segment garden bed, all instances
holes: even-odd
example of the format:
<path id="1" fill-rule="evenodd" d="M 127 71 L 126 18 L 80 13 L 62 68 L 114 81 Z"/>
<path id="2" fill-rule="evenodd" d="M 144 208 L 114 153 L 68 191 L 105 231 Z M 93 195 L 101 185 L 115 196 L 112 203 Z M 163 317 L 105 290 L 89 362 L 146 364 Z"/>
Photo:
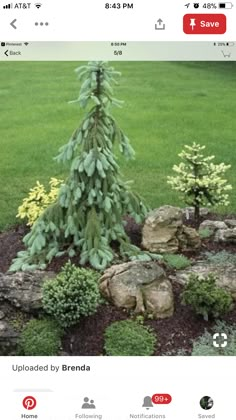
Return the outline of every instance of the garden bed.
<path id="1" fill-rule="evenodd" d="M 174 316 L 166 319 L 152 320 L 152 319 L 144 321 L 144 325 L 150 326 L 157 335 L 157 343 L 154 355 L 171 355 L 186 354 L 191 354 L 192 348 L 192 341 L 196 339 L 203 334 L 206 328 L 210 333 L 215 324 L 215 320 L 207 322 L 195 314 L 189 306 L 183 306 L 180 302 L 180 297 L 182 290 L 182 286 L 173 282 L 173 289 L 175 300 L 175 311 Z M 103 304 L 99 308 L 96 314 L 81 319 L 79 324 L 66 330 L 62 343 L 63 343 L 62 354 L 75 355 L 85 355 L 92 356 L 104 354 L 104 334 L 106 327 L 115 321 L 128 319 L 131 315 L 126 310 L 118 309 L 109 304 Z M 0 249 L 4 251 L 0 255 L 0 271 L 5 273 L 8 269 L 12 260 L 18 251 L 22 250 L 22 239 L 29 229 L 23 225 L 16 225 L 7 231 L 0 234 Z M 232 253 L 236 253 L 236 244 L 226 245 L 213 242 L 207 239 L 203 240 L 201 249 L 197 252 L 185 253 L 193 262 L 202 259 L 203 253 L 207 251 L 214 252 L 218 252 L 224 250 Z M 127 219 L 127 224 L 126 228 L 132 242 L 139 246 L 141 241 L 141 226 L 137 225 L 132 219 Z M 61 268 L 66 262 L 68 258 L 64 256 L 53 260 L 47 269 L 55 272 L 59 272 Z M 222 318 L 228 324 L 236 324 L 236 308 L 227 315 Z M 212 220 L 235 218 L 235 216 L 221 216 L 212 214 L 205 217 Z M 74 264 L 78 265 L 78 256 L 71 259 Z M 193 220 L 188 220 L 188 225 L 194 226 Z"/>
<path id="2" fill-rule="evenodd" d="M 205 322 L 202 317 L 198 316 L 188 307 L 180 304 L 180 295 L 182 287 L 175 284 L 173 288 L 175 297 L 175 303 L 176 309 L 173 317 L 161 320 L 148 320 L 143 323 L 149 326 L 153 329 L 157 336 L 157 345 L 154 355 L 158 356 L 167 355 L 176 355 L 183 350 L 186 355 L 191 354 L 192 348 L 192 340 L 196 339 L 204 333 L 205 327 L 210 332 L 215 323 L 215 321 Z M 99 308 L 98 312 L 94 315 L 83 319 L 78 326 L 71 328 L 64 337 L 63 344 L 63 349 L 70 355 L 81 355 L 93 356 L 104 355 L 104 342 L 103 335 L 106 327 L 112 322 L 119 320 L 127 319 L 130 315 L 126 312 L 108 305 L 104 305 Z M 236 312 L 235 310 L 223 318 L 224 321 L 231 324 L 236 323 Z"/>

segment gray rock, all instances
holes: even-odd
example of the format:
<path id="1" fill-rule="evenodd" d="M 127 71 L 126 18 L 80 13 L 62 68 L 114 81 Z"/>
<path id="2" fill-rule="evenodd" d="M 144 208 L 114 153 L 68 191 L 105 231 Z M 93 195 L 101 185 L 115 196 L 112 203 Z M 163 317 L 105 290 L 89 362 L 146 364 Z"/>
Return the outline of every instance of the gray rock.
<path id="1" fill-rule="evenodd" d="M 217 230 L 214 237 L 214 241 L 217 242 L 232 243 L 236 243 L 236 228 L 229 228 L 227 229 L 221 229 Z"/>
<path id="2" fill-rule="evenodd" d="M 236 220 L 234 219 L 227 219 L 226 218 L 225 223 L 229 228 L 236 228 Z"/>
<path id="3" fill-rule="evenodd" d="M 188 227 L 183 225 L 182 230 L 181 228 L 177 234 L 178 241 L 179 243 L 179 251 L 183 251 L 191 249 L 192 250 L 196 250 L 200 248 L 201 246 L 201 240 L 199 235 L 196 229 Z"/>
<path id="4" fill-rule="evenodd" d="M 227 219 L 225 222 L 221 221 L 217 221 L 207 220 L 201 223 L 199 230 L 200 231 L 207 228 L 208 229 L 213 232 L 212 233 L 212 234 L 214 242 L 235 243 L 236 243 L 236 220 Z"/>
<path id="5" fill-rule="evenodd" d="M 214 232 L 219 229 L 227 229 L 227 225 L 224 222 L 220 221 L 218 221 L 206 220 L 202 222 L 199 227 L 199 230 L 208 229 L 213 231 Z"/>
<path id="6" fill-rule="evenodd" d="M 236 300 L 236 266 L 228 263 L 224 265 L 223 263 L 218 265 L 214 264 L 207 264 L 201 262 L 187 269 L 177 271 L 174 275 L 170 277 L 172 281 L 175 281 L 183 285 L 186 284 L 191 274 L 197 274 L 203 277 L 207 276 L 208 274 L 213 273 L 217 278 L 217 284 L 221 287 L 230 292 L 234 300 Z"/>
<path id="7" fill-rule="evenodd" d="M 46 277 L 47 278 L 51 278 L 55 277 L 55 274 L 51 272 L 36 271 L 34 272 L 20 272 L 5 274 L 0 273 L 0 301 L 10 303 L 14 307 L 18 308 L 25 312 L 34 312 L 42 308 L 42 285 Z"/>
<path id="8" fill-rule="evenodd" d="M 174 311 L 174 301 L 171 283 L 167 278 L 163 269 L 155 262 L 150 262 L 133 261 L 126 263 L 112 266 L 105 271 L 99 282 L 99 288 L 104 297 L 111 301 L 115 306 L 133 310 L 137 313 L 143 313 L 152 314 L 154 318 L 164 318 L 172 316 Z"/>
<path id="9" fill-rule="evenodd" d="M 182 210 L 182 211 L 186 218 L 187 219 L 193 218 L 194 214 L 194 207 L 187 207 L 183 209 Z M 203 207 L 201 208 L 200 209 L 200 216 L 207 216 L 210 212 L 208 208 Z"/>
<path id="10" fill-rule="evenodd" d="M 183 225 L 183 218 L 182 209 L 170 206 L 164 206 L 149 213 L 145 221 L 142 234 L 142 244 L 143 248 L 151 252 L 158 253 L 176 253 L 187 249 L 194 250 L 198 249 L 201 245 L 201 241 L 197 231 L 194 229 Z"/>
<path id="11" fill-rule="evenodd" d="M 5 313 L 4 312 L 0 310 L 0 320 L 1 320 L 5 317 Z"/>
<path id="12" fill-rule="evenodd" d="M 178 208 L 166 205 L 154 210 L 148 214 L 143 228 L 142 237 L 142 244 L 143 248 L 151 252 L 158 253 L 174 253 L 178 251 L 178 241 L 176 237 L 177 230 L 183 225 L 182 216 L 182 212 L 180 208 Z"/>
<path id="13" fill-rule="evenodd" d="M 17 343 L 18 338 L 19 336 L 19 332 L 15 330 L 11 324 L 11 323 L 6 320 L 1 320 L 0 323 L 0 355 L 7 355 L 11 354 L 11 352 L 15 350 Z"/>

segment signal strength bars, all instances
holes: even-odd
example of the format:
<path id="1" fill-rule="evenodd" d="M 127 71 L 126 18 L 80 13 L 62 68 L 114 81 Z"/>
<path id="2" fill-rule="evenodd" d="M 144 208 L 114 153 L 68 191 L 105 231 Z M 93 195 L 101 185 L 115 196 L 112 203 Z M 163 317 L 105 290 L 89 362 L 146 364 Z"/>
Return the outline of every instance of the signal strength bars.
<path id="1" fill-rule="evenodd" d="M 13 3 L 9 3 L 11 4 L 4 5 L 3 8 L 4 9 L 9 9 L 13 8 Z"/>

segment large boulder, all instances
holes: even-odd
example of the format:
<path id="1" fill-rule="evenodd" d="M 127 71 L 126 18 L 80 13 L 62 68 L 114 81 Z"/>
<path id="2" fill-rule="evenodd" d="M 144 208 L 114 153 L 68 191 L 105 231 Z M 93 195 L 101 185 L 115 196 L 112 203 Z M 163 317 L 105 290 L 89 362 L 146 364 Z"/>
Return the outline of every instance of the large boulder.
<path id="1" fill-rule="evenodd" d="M 152 314 L 154 318 L 164 318 L 172 316 L 174 311 L 174 301 L 171 283 L 167 278 L 164 270 L 155 262 L 150 262 L 132 261 L 127 263 L 112 266 L 105 271 L 99 282 L 99 287 L 102 294 L 117 307 L 133 310 L 137 313 L 143 313 Z"/>
<path id="2" fill-rule="evenodd" d="M 145 221 L 142 233 L 142 244 L 143 248 L 151 252 L 158 253 L 175 253 L 186 250 L 197 250 L 201 245 L 200 238 L 196 230 L 183 225 L 183 211 L 179 208 L 167 205 L 166 205 L 150 212 Z"/>
<path id="3" fill-rule="evenodd" d="M 32 272 L 22 272 L 10 273 L 4 274 L 0 273 L 0 302 L 6 302 L 10 304 L 18 309 L 20 309 L 24 312 L 35 312 L 42 308 L 42 285 L 45 279 L 55 277 L 55 274 L 51 272 L 37 271 Z"/>
<path id="4" fill-rule="evenodd" d="M 170 276 L 171 280 L 176 281 L 184 286 L 186 284 L 191 274 L 196 274 L 204 278 L 206 276 L 212 272 L 216 277 L 218 286 L 219 286 L 230 292 L 234 300 L 236 301 L 236 265 L 228 263 L 226 264 L 213 264 L 200 262 L 187 269 L 177 271 L 174 276 Z"/>

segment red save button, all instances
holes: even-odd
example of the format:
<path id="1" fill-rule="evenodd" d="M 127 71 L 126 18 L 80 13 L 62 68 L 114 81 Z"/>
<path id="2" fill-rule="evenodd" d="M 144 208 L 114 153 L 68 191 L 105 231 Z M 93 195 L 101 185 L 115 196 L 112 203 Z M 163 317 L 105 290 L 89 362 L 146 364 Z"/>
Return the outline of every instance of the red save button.
<path id="1" fill-rule="evenodd" d="M 224 34 L 226 31 L 226 16 L 223 14 L 186 14 L 183 18 L 183 30 L 185 34 Z"/>

